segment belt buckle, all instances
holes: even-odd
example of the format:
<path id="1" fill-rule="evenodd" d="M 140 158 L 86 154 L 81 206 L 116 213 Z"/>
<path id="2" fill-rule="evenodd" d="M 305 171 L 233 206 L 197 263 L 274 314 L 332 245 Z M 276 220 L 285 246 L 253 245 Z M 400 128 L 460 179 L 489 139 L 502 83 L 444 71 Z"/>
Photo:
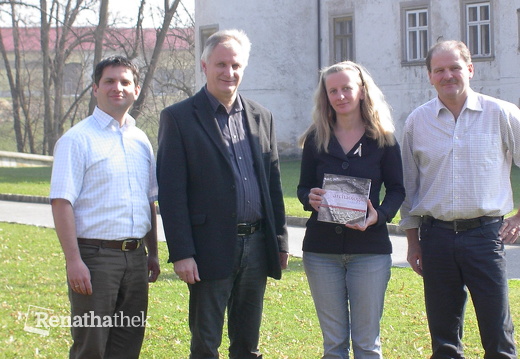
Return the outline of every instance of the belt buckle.
<path id="1" fill-rule="evenodd" d="M 454 232 L 457 232 L 465 230 L 466 229 L 459 228 L 458 224 L 459 222 L 455 220 L 453 222 L 453 228 Z"/>
<path id="2" fill-rule="evenodd" d="M 258 222 L 254 222 L 256 223 L 238 223 L 237 226 L 237 232 L 239 236 L 249 236 L 255 233 L 255 232 L 259 227 Z"/>
<path id="3" fill-rule="evenodd" d="M 237 226 L 237 235 L 240 236 L 246 236 L 250 234 L 251 233 L 248 233 L 245 231 L 249 229 L 249 231 L 247 232 L 250 232 L 250 228 L 247 224 L 248 223 L 238 223 Z"/>
<path id="4" fill-rule="evenodd" d="M 126 239 L 126 240 L 123 241 L 121 247 L 121 251 L 129 251 L 134 250 L 139 248 L 141 243 L 140 242 L 140 241 Z M 131 242 L 136 242 L 136 247 L 133 249 L 128 249 L 127 246 L 129 243 L 133 243 Z"/>
<path id="5" fill-rule="evenodd" d="M 470 230 L 468 229 L 478 228 L 478 226 L 476 227 L 472 227 L 471 223 L 467 221 L 455 221 L 457 220 L 453 221 L 453 228 L 455 232 L 460 232 Z"/>

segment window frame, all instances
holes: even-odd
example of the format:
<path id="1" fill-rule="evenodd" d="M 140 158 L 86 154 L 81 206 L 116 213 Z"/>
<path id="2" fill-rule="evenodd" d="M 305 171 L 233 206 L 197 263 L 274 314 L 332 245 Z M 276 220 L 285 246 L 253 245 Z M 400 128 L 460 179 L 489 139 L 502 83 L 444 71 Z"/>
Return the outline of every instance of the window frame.
<path id="1" fill-rule="evenodd" d="M 518 38 L 517 40 L 518 44 L 517 46 L 519 51 L 520 51 L 520 8 L 518 8 L 517 11 L 517 22 L 518 30 L 517 34 Z"/>
<path id="2" fill-rule="evenodd" d="M 494 58 L 494 21 L 493 17 L 494 13 L 493 8 L 493 4 L 491 0 L 463 0 L 461 8 L 462 16 L 462 37 L 464 42 L 468 47 L 472 56 L 472 60 L 488 60 Z M 489 18 L 487 21 L 479 20 L 469 22 L 469 9 L 476 6 L 480 15 L 482 6 L 488 6 Z M 488 25 L 488 34 L 487 38 L 489 50 L 489 53 L 483 53 L 482 48 L 485 44 L 482 43 L 482 27 Z M 477 50 L 476 52 L 473 45 L 470 41 L 470 26 L 477 26 L 477 34 L 478 32 L 477 41 Z"/>
<path id="3" fill-rule="evenodd" d="M 335 63 L 348 60 L 355 61 L 356 56 L 355 45 L 355 21 L 353 13 L 347 13 L 345 14 L 339 15 L 331 17 L 330 26 L 330 35 L 331 47 L 332 51 L 330 54 L 330 62 Z M 338 59 L 337 56 L 338 51 L 337 44 L 336 40 L 341 37 L 351 41 L 350 48 L 351 46 L 351 52 L 350 57 L 347 52 L 347 58 Z M 336 24 L 342 21 L 351 21 L 351 33 L 336 35 Z M 348 53 L 348 43 L 346 47 Z"/>
<path id="4" fill-rule="evenodd" d="M 428 50 L 431 45 L 431 10 L 428 2 L 420 1 L 416 1 L 414 2 L 407 2 L 401 3 L 401 28 L 402 38 L 401 42 L 402 52 L 402 65 L 424 65 Z M 409 54 L 410 34 L 413 33 L 418 34 L 422 31 L 426 31 L 425 41 L 427 42 L 424 46 L 419 35 L 417 38 L 415 46 L 420 52 L 422 47 L 424 52 L 422 57 L 410 58 Z M 416 13 L 418 14 L 425 11 L 427 24 L 426 26 L 416 26 L 411 32 L 408 23 L 409 13 Z"/>
<path id="5" fill-rule="evenodd" d="M 63 93 L 63 97 L 74 97 L 78 95 L 80 91 L 84 88 L 84 66 L 81 62 L 73 61 L 64 64 L 64 76 L 62 85 Z"/>
<path id="6" fill-rule="evenodd" d="M 198 58 L 200 59 L 202 55 L 204 48 L 206 40 L 213 34 L 220 30 L 218 24 L 211 24 L 213 25 L 200 26 L 198 30 L 199 42 L 199 53 L 200 51 Z M 202 72 L 202 68 L 200 64 L 199 63 L 200 69 Z"/>

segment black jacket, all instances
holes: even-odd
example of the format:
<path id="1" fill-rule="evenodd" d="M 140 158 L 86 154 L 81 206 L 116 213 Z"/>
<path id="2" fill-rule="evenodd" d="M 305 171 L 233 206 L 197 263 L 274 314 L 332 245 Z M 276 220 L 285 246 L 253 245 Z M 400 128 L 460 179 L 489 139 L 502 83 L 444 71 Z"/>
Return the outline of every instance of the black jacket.
<path id="1" fill-rule="evenodd" d="M 316 150 L 313 133 L 305 141 L 302 157 L 300 180 L 298 187 L 298 197 L 306 210 L 313 212 L 308 222 L 303 244 L 303 251 L 333 254 L 387 254 L 393 252 L 387 229 L 386 223 L 391 221 L 397 212 L 405 197 L 403 182 L 402 162 L 398 144 L 379 148 L 376 141 L 364 135 L 360 140 L 346 156 L 337 139 L 332 135 L 328 148 L 328 153 Z M 368 228 L 364 232 L 350 229 L 342 225 L 317 221 L 317 212 L 310 206 L 308 196 L 311 188 L 322 187 L 324 173 L 338 174 L 372 179 L 370 199 L 378 214 L 378 223 Z M 384 200 L 380 204 L 379 197 L 383 184 L 386 190 Z M 353 152 L 362 144 L 361 157 Z"/>
<path id="2" fill-rule="evenodd" d="M 227 150 L 208 98 L 203 89 L 192 97 L 164 109 L 161 113 L 157 159 L 157 171 L 159 187 L 159 204 L 169 251 L 169 261 L 173 262 L 194 256 L 202 280 L 227 278 L 231 273 L 237 234 L 237 212 L 235 185 L 232 167 Z M 255 170 L 257 174 L 263 204 L 269 276 L 278 279 L 282 276 L 278 252 L 288 250 L 285 214 L 274 125 L 272 115 L 269 111 L 256 103 L 241 97 L 243 103 Z"/>

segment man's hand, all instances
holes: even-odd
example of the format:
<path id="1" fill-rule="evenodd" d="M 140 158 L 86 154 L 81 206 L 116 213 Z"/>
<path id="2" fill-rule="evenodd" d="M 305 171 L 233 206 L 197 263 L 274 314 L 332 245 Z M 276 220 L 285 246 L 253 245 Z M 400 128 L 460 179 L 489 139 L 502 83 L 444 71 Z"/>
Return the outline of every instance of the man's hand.
<path id="1" fill-rule="evenodd" d="M 422 276 L 423 275 L 422 266 L 422 251 L 420 246 L 419 239 L 418 228 L 413 228 L 415 229 L 410 229 L 406 230 L 406 234 L 408 242 L 408 247 L 407 260 L 410 265 L 415 272 Z"/>
<path id="2" fill-rule="evenodd" d="M 200 280 L 198 269 L 195 259 L 191 257 L 174 262 L 174 272 L 178 275 L 180 279 L 189 284 L 194 284 Z"/>
<path id="3" fill-rule="evenodd" d="M 282 271 L 288 267 L 288 260 L 289 256 L 288 253 L 283 252 L 279 252 L 279 258 Z"/>
<path id="4" fill-rule="evenodd" d="M 148 259 L 148 270 L 149 276 L 148 281 L 151 282 L 155 282 L 157 279 L 160 273 L 160 268 L 159 261 L 157 256 L 150 256 L 149 254 Z"/>
<path id="5" fill-rule="evenodd" d="M 505 219 L 499 231 L 499 237 L 503 243 L 508 244 L 513 243 L 519 238 L 520 232 L 520 213 L 518 213 L 511 217 Z"/>
<path id="6" fill-rule="evenodd" d="M 51 205 L 55 228 L 57 234 L 65 256 L 66 264 L 67 277 L 70 287 L 74 292 L 85 295 L 92 295 L 92 288 L 90 270 L 82 260 L 76 236 L 75 218 L 71 203 L 67 199 L 57 198 L 52 200 Z"/>
<path id="7" fill-rule="evenodd" d="M 91 295 L 93 292 L 92 288 L 90 271 L 83 261 L 84 260 L 78 259 L 80 260 L 68 261 L 66 265 L 67 275 L 68 280 L 71 288 L 74 292 L 85 295 Z"/>

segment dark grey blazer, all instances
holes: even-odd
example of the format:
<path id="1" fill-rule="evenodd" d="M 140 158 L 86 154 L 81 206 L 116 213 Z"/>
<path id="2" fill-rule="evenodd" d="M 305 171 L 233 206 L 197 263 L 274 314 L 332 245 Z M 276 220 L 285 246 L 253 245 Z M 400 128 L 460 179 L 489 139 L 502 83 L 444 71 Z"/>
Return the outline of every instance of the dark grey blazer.
<path id="1" fill-rule="evenodd" d="M 203 89 L 192 97 L 166 108 L 161 112 L 159 134 L 159 147 L 157 155 L 157 172 L 159 187 L 159 204 L 169 251 L 169 263 L 194 256 L 202 280 L 227 278 L 231 273 L 237 233 L 237 225 L 235 181 L 229 156 L 208 98 Z M 268 275 L 278 280 L 281 276 L 279 251 L 288 251 L 287 232 L 274 125 L 272 115 L 267 109 L 252 101 L 241 97 L 245 112 L 247 128 L 263 204 L 269 270 Z"/>

